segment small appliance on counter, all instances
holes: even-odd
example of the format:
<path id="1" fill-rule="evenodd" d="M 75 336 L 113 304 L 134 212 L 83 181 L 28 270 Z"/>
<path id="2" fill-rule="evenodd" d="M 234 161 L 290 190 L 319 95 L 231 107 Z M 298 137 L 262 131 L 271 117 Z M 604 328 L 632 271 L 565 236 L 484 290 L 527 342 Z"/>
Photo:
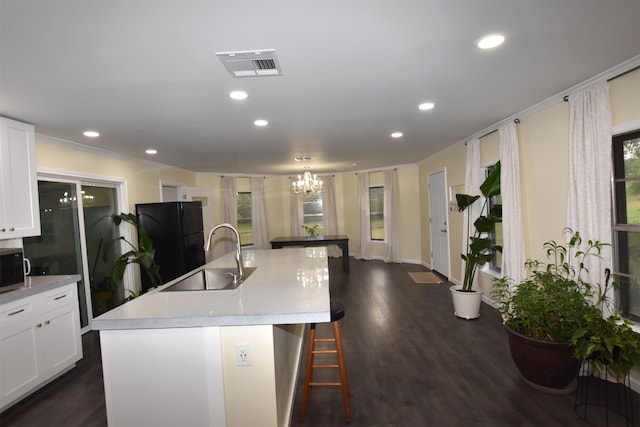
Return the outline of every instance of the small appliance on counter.
<path id="1" fill-rule="evenodd" d="M 0 248 L 0 293 L 20 288 L 24 286 L 25 276 L 26 276 L 25 267 L 28 269 L 28 263 L 26 267 L 22 248 Z"/>
<path id="2" fill-rule="evenodd" d="M 153 243 L 156 252 L 155 261 L 159 268 L 162 283 L 166 283 L 196 268 L 205 264 L 204 239 L 202 208 L 201 202 L 166 202 L 158 203 L 136 204 L 136 213 L 138 224 L 147 232 Z M 143 273 L 142 278 L 142 289 L 145 293 L 151 286 L 149 278 Z"/>

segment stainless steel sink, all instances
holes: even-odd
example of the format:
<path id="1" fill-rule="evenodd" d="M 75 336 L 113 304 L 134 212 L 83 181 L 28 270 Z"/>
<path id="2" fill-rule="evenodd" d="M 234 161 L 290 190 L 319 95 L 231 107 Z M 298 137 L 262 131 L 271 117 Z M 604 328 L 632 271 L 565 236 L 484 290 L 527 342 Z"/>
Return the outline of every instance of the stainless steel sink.
<path id="1" fill-rule="evenodd" d="M 243 280 L 234 283 L 232 275 L 237 274 L 237 268 L 206 268 L 198 271 L 192 275 L 162 290 L 162 292 L 214 290 L 228 290 L 237 288 L 255 271 L 256 267 L 246 267 L 244 270 L 244 276 Z"/>

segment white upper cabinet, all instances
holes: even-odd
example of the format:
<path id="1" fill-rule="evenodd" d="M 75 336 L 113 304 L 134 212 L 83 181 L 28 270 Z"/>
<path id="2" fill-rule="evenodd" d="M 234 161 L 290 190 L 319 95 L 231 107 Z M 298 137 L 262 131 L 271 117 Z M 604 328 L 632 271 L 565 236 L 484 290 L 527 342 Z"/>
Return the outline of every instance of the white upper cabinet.
<path id="1" fill-rule="evenodd" d="M 2 117 L 0 117 L 0 239 L 9 239 L 40 235 L 40 223 L 35 154 L 35 134 L 33 126 Z"/>

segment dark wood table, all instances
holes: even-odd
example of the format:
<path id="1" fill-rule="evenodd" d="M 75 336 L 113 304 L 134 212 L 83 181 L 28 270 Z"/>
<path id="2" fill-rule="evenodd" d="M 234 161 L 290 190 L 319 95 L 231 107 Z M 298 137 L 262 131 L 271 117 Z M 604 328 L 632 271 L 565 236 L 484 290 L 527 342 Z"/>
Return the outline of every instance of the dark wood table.
<path id="1" fill-rule="evenodd" d="M 317 236 L 294 236 L 276 237 L 270 241 L 272 249 L 278 249 L 289 246 L 303 246 L 307 247 L 312 246 L 325 246 L 334 244 L 340 247 L 342 251 L 343 271 L 348 274 L 349 270 L 349 260 L 348 237 L 345 235 L 321 235 Z"/>

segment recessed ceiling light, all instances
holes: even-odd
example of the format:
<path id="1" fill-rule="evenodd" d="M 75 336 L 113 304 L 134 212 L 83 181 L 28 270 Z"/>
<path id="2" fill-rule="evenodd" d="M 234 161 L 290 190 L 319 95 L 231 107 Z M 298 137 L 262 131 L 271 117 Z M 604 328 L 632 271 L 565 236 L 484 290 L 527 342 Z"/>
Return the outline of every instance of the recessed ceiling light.
<path id="1" fill-rule="evenodd" d="M 424 102 L 426 103 L 422 103 L 418 106 L 419 110 L 424 111 L 430 110 L 434 108 L 435 106 L 435 104 L 431 102 Z"/>
<path id="2" fill-rule="evenodd" d="M 247 92 L 243 91 L 233 91 L 228 94 L 228 95 L 231 99 L 238 100 L 244 100 L 248 98 L 248 96 Z"/>
<path id="3" fill-rule="evenodd" d="M 95 138 L 100 136 L 99 132 L 95 131 L 86 131 L 82 134 L 84 134 L 84 136 L 91 138 Z"/>
<path id="4" fill-rule="evenodd" d="M 396 132 L 391 133 L 391 137 L 394 138 L 401 138 L 403 135 L 403 133 L 398 131 L 394 131 Z"/>
<path id="5" fill-rule="evenodd" d="M 481 49 L 490 49 L 494 48 L 503 44 L 505 40 L 505 36 L 501 34 L 491 34 L 481 38 L 476 42 L 476 46 Z"/>
<path id="6" fill-rule="evenodd" d="M 149 149 L 145 150 L 146 153 L 152 155 L 153 155 L 157 154 L 157 150 L 155 149 Z"/>
<path id="7" fill-rule="evenodd" d="M 263 119 L 259 119 L 254 121 L 254 125 L 261 127 L 267 126 L 268 125 L 268 121 Z"/>

